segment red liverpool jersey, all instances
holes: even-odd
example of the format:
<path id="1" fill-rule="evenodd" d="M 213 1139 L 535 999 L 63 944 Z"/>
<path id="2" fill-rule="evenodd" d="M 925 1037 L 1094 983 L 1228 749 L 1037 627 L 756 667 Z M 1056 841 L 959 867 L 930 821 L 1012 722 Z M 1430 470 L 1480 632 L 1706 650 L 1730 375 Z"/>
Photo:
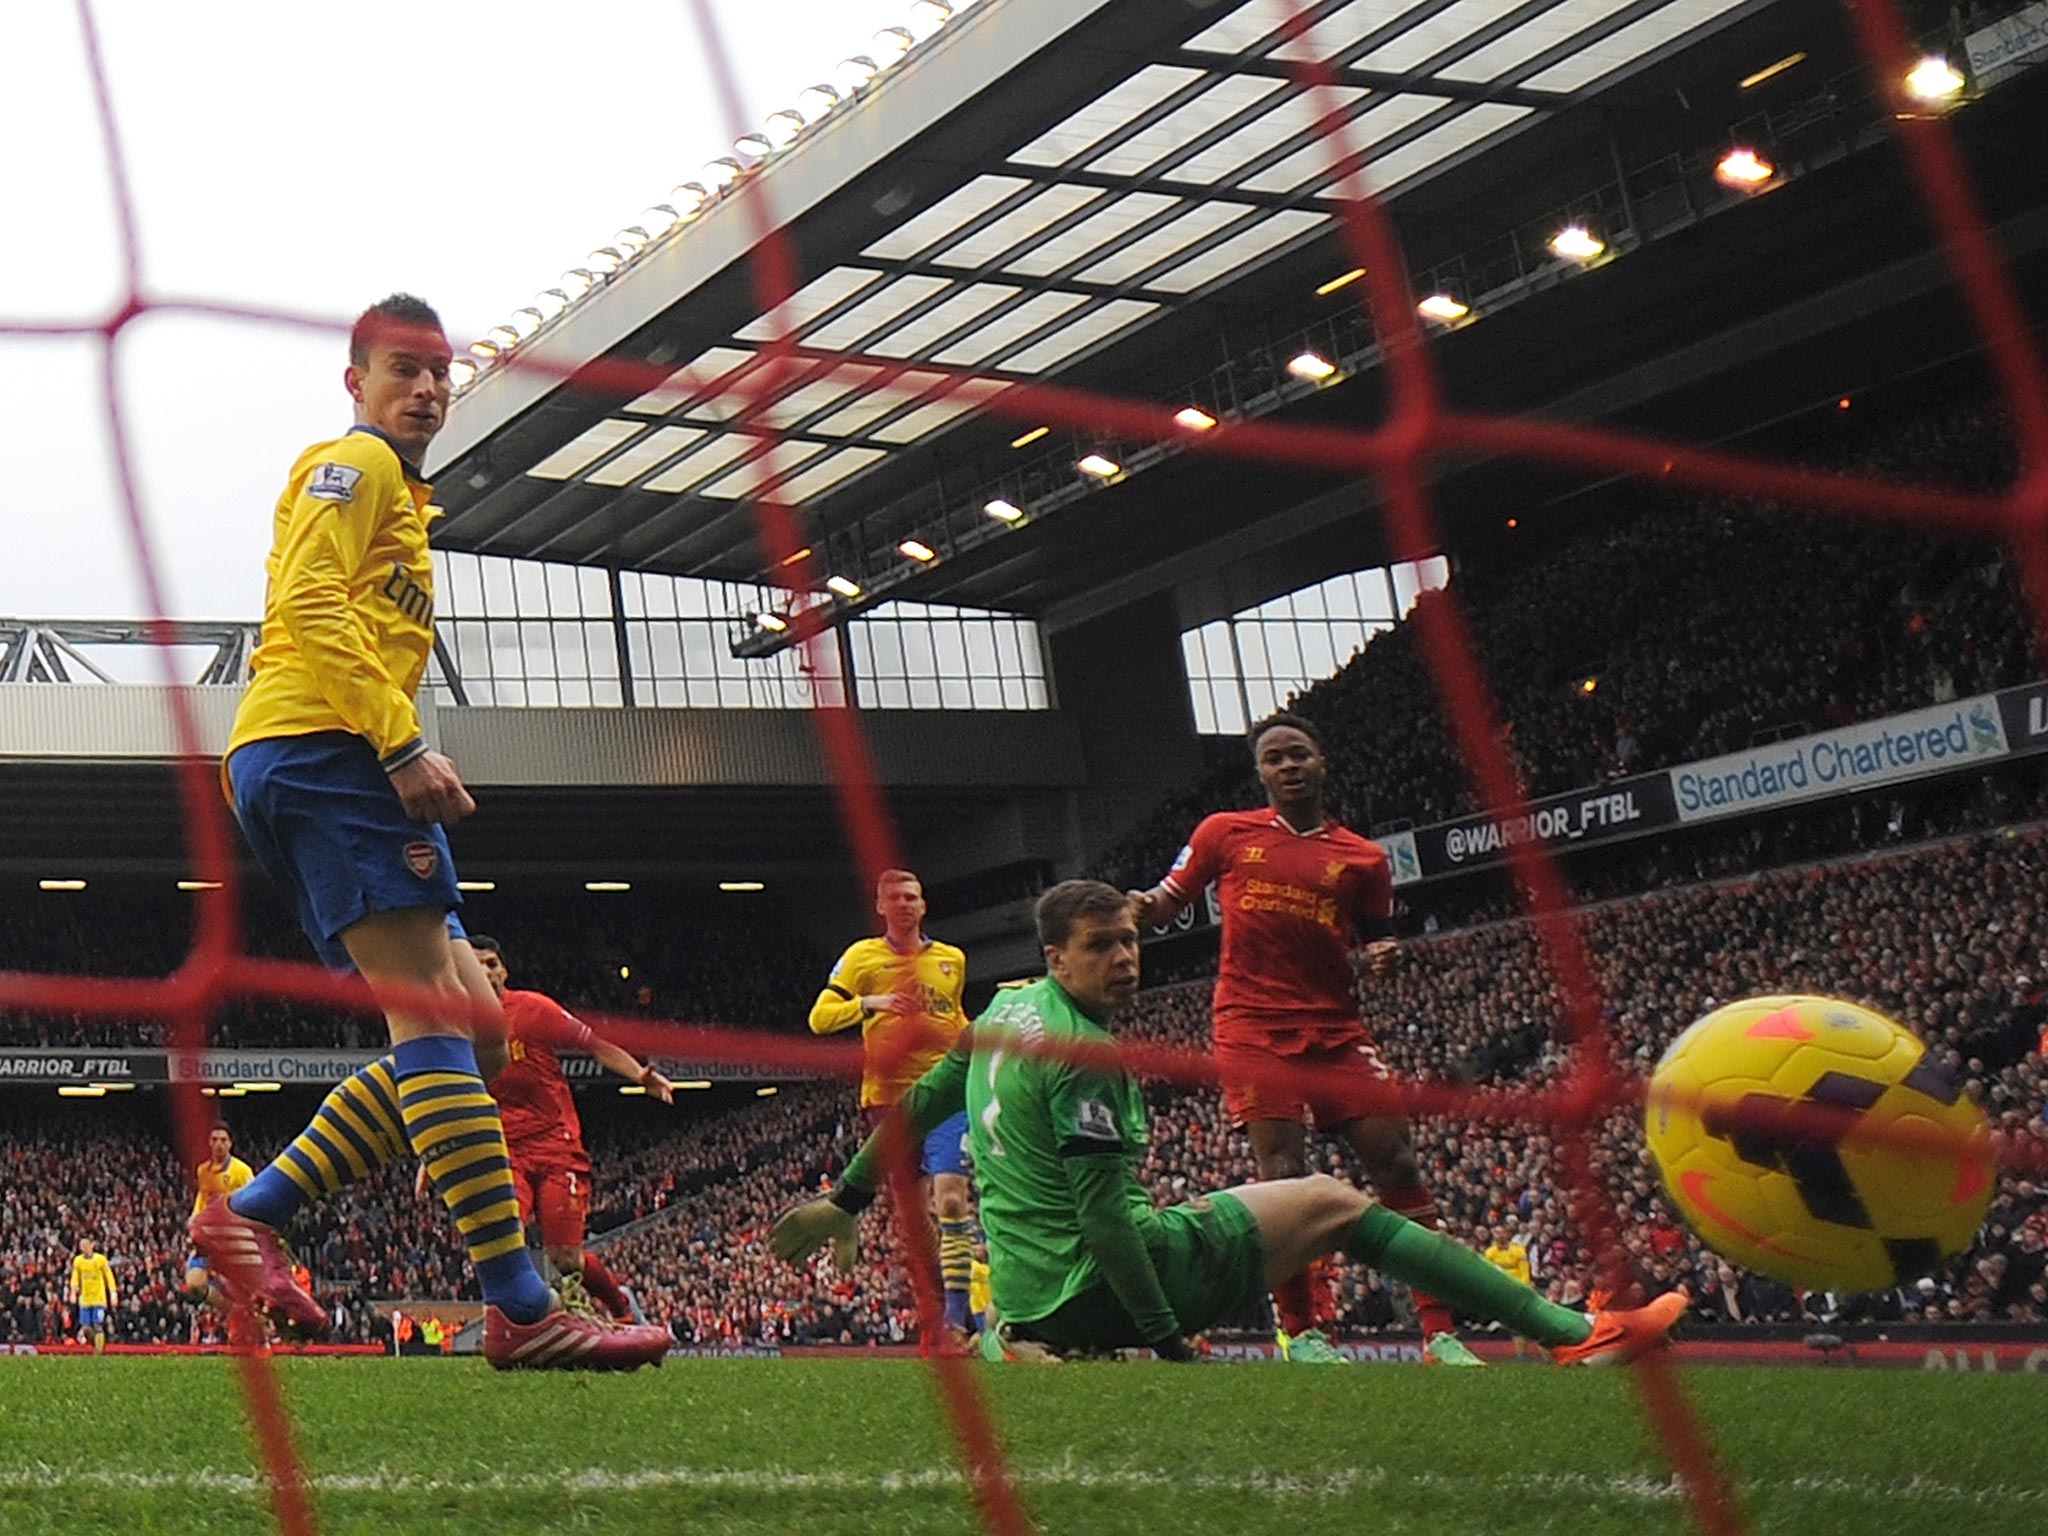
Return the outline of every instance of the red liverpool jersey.
<path id="1" fill-rule="evenodd" d="M 589 1166 L 573 1097 L 557 1057 L 558 1050 L 587 1051 L 595 1040 L 591 1030 L 545 994 L 508 989 L 501 999 L 508 1029 L 509 1063 L 488 1086 L 499 1104 L 510 1155 L 519 1163 L 587 1171 Z"/>
<path id="2" fill-rule="evenodd" d="M 1212 880 L 1218 881 L 1223 935 L 1214 1009 L 1217 1040 L 1266 1040 L 1280 1030 L 1325 1037 L 1360 1031 L 1350 955 L 1363 927 L 1383 923 L 1392 915 L 1393 890 L 1390 864 L 1380 846 L 1328 820 L 1313 832 L 1297 833 L 1273 809 L 1212 814 L 1201 822 L 1162 883 L 1178 900 L 1194 900 Z"/>

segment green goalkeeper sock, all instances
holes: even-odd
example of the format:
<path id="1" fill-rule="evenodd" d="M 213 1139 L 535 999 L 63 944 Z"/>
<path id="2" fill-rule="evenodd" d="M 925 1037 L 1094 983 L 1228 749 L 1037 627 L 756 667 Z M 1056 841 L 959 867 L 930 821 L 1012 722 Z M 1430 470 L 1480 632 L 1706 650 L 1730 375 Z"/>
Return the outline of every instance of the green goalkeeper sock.
<path id="1" fill-rule="evenodd" d="M 1344 1248 L 1347 1255 L 1417 1289 L 1430 1293 L 1454 1309 L 1501 1322 L 1515 1332 L 1548 1347 L 1582 1343 L 1593 1330 L 1588 1316 L 1555 1304 L 1456 1241 L 1411 1221 L 1377 1204 L 1361 1216 Z"/>

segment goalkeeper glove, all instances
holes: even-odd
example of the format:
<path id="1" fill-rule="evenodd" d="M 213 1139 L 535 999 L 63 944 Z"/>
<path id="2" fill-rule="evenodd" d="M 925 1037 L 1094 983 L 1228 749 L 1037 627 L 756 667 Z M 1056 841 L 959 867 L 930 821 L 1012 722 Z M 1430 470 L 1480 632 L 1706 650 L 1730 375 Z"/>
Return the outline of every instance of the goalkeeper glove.
<path id="1" fill-rule="evenodd" d="M 858 1250 L 857 1220 L 853 1215 L 829 1199 L 822 1198 L 806 1202 L 786 1211 L 776 1222 L 770 1234 L 770 1249 L 777 1258 L 793 1263 L 800 1261 L 830 1242 L 836 1267 L 843 1273 L 852 1273 Z"/>

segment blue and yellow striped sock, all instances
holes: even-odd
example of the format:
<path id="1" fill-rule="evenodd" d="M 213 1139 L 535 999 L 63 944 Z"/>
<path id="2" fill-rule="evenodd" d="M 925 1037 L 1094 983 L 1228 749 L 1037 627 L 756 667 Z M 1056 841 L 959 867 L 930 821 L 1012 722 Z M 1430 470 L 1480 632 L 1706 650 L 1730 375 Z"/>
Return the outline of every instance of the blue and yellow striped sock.
<path id="1" fill-rule="evenodd" d="M 480 1078 L 472 1042 L 458 1036 L 428 1036 L 405 1041 L 394 1048 L 399 1102 L 408 1139 L 454 1219 L 486 1299 L 518 1324 L 536 1321 L 550 1309 L 551 1296 L 528 1254 L 498 1107 Z"/>
<path id="2" fill-rule="evenodd" d="M 964 1329 L 967 1325 L 972 1258 L 973 1222 L 968 1217 L 957 1220 L 941 1220 L 939 1249 L 942 1281 L 944 1290 L 946 1322 L 953 1327 Z"/>
<path id="3" fill-rule="evenodd" d="M 328 1094 L 307 1126 L 251 1183 L 230 1197 L 229 1207 L 237 1214 L 273 1227 L 283 1227 L 309 1199 L 337 1191 L 401 1156 L 408 1145 L 402 1126 L 394 1056 L 385 1054 L 347 1078 Z"/>

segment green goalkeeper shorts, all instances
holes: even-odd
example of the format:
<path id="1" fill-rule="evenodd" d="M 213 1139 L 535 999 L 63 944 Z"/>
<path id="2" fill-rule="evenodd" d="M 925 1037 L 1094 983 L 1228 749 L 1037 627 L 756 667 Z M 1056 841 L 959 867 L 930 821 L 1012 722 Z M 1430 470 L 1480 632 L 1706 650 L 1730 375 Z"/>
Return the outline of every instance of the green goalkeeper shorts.
<path id="1" fill-rule="evenodd" d="M 1265 1291 L 1263 1244 L 1255 1219 L 1243 1203 L 1228 1193 L 1213 1193 L 1161 1211 L 1148 1247 L 1163 1290 L 1184 1335 L 1197 1335 L 1248 1306 Z M 1106 1281 L 1098 1281 L 1043 1318 L 1013 1325 L 1014 1331 L 1063 1353 L 1139 1347 L 1152 1341 L 1138 1337 L 1137 1327 Z"/>

